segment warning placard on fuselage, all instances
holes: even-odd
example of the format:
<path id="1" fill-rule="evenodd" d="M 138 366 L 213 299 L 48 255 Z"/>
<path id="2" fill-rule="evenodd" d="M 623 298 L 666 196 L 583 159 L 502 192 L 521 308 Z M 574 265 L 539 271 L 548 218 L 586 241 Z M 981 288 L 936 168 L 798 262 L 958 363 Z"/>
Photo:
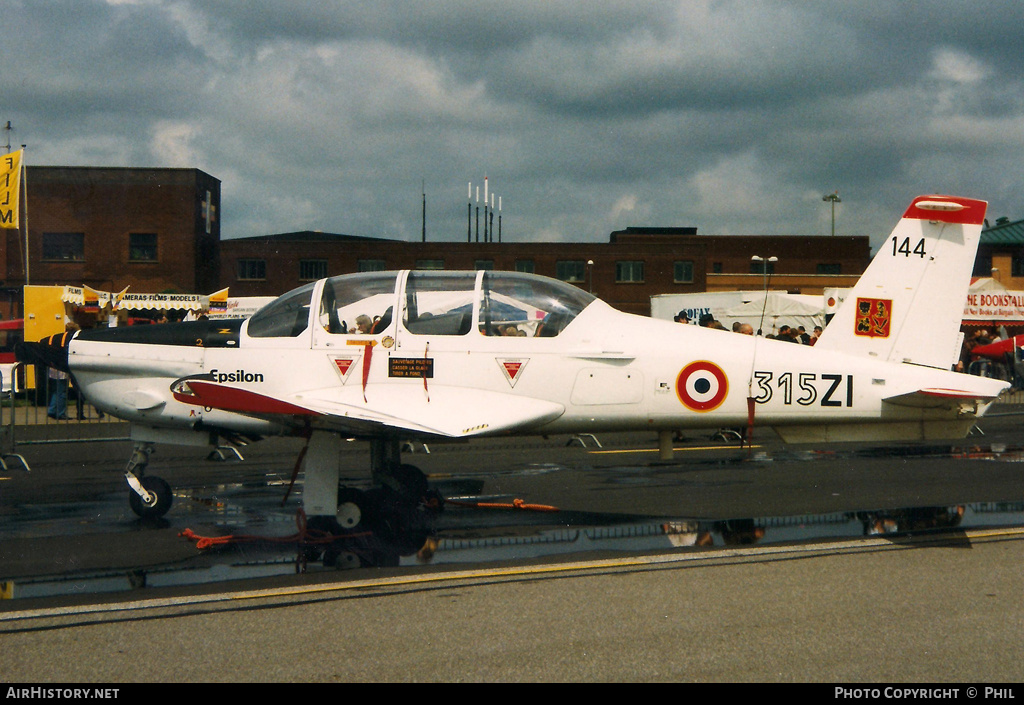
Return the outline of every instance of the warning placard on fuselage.
<path id="1" fill-rule="evenodd" d="M 400 378 L 433 378 L 433 358 L 397 358 L 393 357 L 389 359 L 389 366 L 388 370 L 389 377 Z"/>

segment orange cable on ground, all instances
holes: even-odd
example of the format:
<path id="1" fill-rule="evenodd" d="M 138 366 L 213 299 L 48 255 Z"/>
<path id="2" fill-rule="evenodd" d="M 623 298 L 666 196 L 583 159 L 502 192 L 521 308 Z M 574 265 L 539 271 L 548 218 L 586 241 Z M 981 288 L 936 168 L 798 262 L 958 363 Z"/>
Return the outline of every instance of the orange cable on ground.
<path id="1" fill-rule="evenodd" d="M 206 537 L 200 536 L 188 528 L 179 533 L 180 537 L 195 541 L 197 549 L 204 550 L 216 545 L 224 545 L 243 542 L 292 543 L 301 542 L 307 544 L 327 544 L 339 539 L 348 539 L 369 536 L 370 532 L 336 535 L 324 531 L 307 529 L 305 512 L 299 508 L 296 517 L 298 528 L 298 533 L 285 537 L 264 537 L 252 535 L 232 535 L 217 537 Z"/>
<path id="2" fill-rule="evenodd" d="M 550 505 L 532 504 L 528 504 L 518 498 L 509 503 L 464 502 L 450 500 L 446 500 L 446 504 L 453 504 L 459 506 L 478 508 L 492 508 L 517 509 L 533 511 L 554 512 L 560 511 L 558 508 Z"/>
<path id="3" fill-rule="evenodd" d="M 289 537 L 263 537 L 248 535 L 231 535 L 219 537 L 204 537 L 198 535 L 190 529 L 186 529 L 179 533 L 180 537 L 195 541 L 198 549 L 206 549 L 216 545 L 225 545 L 233 543 L 252 542 L 288 543 L 301 542 L 309 544 L 330 543 L 340 538 L 350 539 L 355 537 L 370 536 L 371 532 L 352 534 L 335 535 L 328 532 L 308 529 L 306 525 L 306 517 L 303 510 L 299 509 L 296 516 L 299 532 Z M 509 503 L 469 502 L 448 500 L 444 503 L 464 507 L 488 509 L 510 509 L 545 512 L 559 512 L 559 508 L 549 505 L 527 503 L 518 498 Z"/>

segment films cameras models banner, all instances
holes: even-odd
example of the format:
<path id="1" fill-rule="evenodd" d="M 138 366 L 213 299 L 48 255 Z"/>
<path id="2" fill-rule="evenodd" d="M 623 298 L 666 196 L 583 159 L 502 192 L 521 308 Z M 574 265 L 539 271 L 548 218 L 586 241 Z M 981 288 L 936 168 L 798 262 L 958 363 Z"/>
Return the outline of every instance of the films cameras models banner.
<path id="1" fill-rule="evenodd" d="M 96 290 L 86 286 L 73 286 L 67 285 L 62 287 L 61 301 L 92 310 L 99 310 L 109 306 L 113 309 L 136 310 L 147 309 L 168 310 L 172 309 L 185 310 L 192 312 L 208 310 L 212 313 L 227 311 L 228 305 L 228 287 L 210 295 L 192 294 L 146 293 L 129 293 L 127 289 L 114 293 Z"/>
<path id="2" fill-rule="evenodd" d="M 127 310 L 158 309 L 162 310 L 171 309 L 201 310 L 206 308 L 205 297 L 198 294 L 193 294 L 125 293 L 120 300 L 117 308 Z"/>

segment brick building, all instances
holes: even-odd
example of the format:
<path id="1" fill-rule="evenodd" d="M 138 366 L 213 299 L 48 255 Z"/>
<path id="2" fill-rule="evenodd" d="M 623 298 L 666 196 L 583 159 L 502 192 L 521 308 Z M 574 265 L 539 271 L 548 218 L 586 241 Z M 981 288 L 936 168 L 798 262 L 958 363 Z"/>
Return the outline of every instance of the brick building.
<path id="1" fill-rule="evenodd" d="M 759 264 L 750 260 L 753 255 L 778 258 L 771 271 L 771 288 L 819 295 L 825 288 L 851 286 L 870 261 L 870 245 L 867 237 L 725 236 L 698 236 L 695 228 L 629 228 L 611 233 L 607 243 L 515 243 L 409 242 L 315 232 L 299 232 L 221 241 L 221 287 L 229 287 L 232 296 L 275 295 L 324 276 L 362 271 L 408 269 L 492 269 L 530 272 L 568 281 L 594 293 L 618 309 L 645 315 L 650 314 L 650 297 L 656 294 L 761 288 L 764 278 Z"/>
<path id="2" fill-rule="evenodd" d="M 21 215 L 28 228 L 28 273 L 25 269 L 24 231 L 8 231 L 0 241 L 0 260 L 7 305 L 4 316 L 19 316 L 22 284 L 86 286 L 109 292 L 158 293 L 210 294 L 227 286 L 232 296 L 276 295 L 323 276 L 378 269 L 494 269 L 532 272 L 568 281 L 591 291 L 622 310 L 648 315 L 652 294 L 759 289 L 764 279 L 760 264 L 751 261 L 751 256 L 776 257 L 769 285 L 775 289 L 819 294 L 824 288 L 850 286 L 871 259 L 868 237 L 703 236 L 693 227 L 633 227 L 611 233 L 607 241 L 590 243 L 518 242 L 410 242 L 307 231 L 220 240 L 220 181 L 198 169 L 156 169 L 36 166 L 27 168 L 28 212 Z"/>
<path id="3" fill-rule="evenodd" d="M 1011 221 L 1007 218 L 1000 218 L 993 224 L 986 222 L 986 226 L 982 233 L 978 254 L 975 261 L 974 273 L 975 277 L 991 277 L 1007 289 L 1018 291 L 1024 290 L 1024 220 Z"/>
<path id="4" fill-rule="evenodd" d="M 103 291 L 119 291 L 129 285 L 132 292 L 212 293 L 219 287 L 220 181 L 197 169 L 130 168 L 29 166 L 26 171 L 27 207 L 22 203 L 22 230 L 6 230 L 0 241 L 0 261 L 3 267 L 3 284 L 9 306 L 17 306 L 23 284 L 88 286 Z M 28 264 L 24 255 L 26 225 L 28 230 Z"/>

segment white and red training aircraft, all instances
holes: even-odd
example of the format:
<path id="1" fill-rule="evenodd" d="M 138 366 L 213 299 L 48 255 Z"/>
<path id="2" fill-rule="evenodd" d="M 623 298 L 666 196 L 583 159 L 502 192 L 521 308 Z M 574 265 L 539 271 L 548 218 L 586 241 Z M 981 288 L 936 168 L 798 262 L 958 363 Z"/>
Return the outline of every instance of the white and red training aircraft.
<path id="1" fill-rule="evenodd" d="M 288 434 L 309 438 L 302 455 L 304 511 L 345 531 L 358 527 L 365 504 L 359 491 L 338 487 L 341 441 L 349 437 L 370 440 L 374 485 L 413 505 L 428 492 L 423 474 L 400 461 L 401 443 L 414 439 L 464 439 L 488 436 L 638 430 L 657 432 L 665 453 L 678 429 L 771 426 L 787 443 L 948 438 L 963 437 L 1008 384 L 950 371 L 959 354 L 959 326 L 986 207 L 984 201 L 948 196 L 925 196 L 915 199 L 814 347 L 673 323 L 619 312 L 575 286 L 539 276 L 501 271 L 410 271 L 365 273 L 331 277 L 286 293 L 248 319 L 85 330 L 71 338 L 24 344 L 19 351 L 22 361 L 48 363 L 69 370 L 83 393 L 97 408 L 131 422 L 136 448 L 127 470 L 133 508 L 141 515 L 162 515 L 171 505 L 168 483 L 143 473 L 153 443 L 216 444 L 221 440 Z"/>

